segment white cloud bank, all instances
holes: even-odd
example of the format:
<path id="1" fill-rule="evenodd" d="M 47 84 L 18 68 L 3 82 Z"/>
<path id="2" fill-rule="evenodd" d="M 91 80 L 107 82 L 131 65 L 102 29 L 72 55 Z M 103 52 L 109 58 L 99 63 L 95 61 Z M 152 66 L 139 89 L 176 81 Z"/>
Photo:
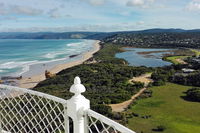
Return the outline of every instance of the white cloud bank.
<path id="1" fill-rule="evenodd" d="M 136 21 L 138 22 L 128 23 L 124 23 L 106 24 L 86 24 L 70 26 L 56 27 L 38 27 L 20 28 L 3 28 L 0 32 L 44 32 L 42 31 L 49 32 L 63 32 L 80 31 L 97 31 L 102 32 L 119 31 L 130 31 L 134 30 L 145 29 L 143 21 Z"/>
<path id="2" fill-rule="evenodd" d="M 14 5 L 12 6 L 11 7 L 10 12 L 14 13 L 15 14 L 20 14 L 33 16 L 40 15 L 44 12 L 42 10 L 30 7 L 24 6 Z"/>
<path id="3" fill-rule="evenodd" d="M 91 5 L 95 6 L 99 6 L 105 4 L 105 0 L 81 0 L 88 3 Z"/>
<path id="4" fill-rule="evenodd" d="M 194 0 L 188 4 L 186 8 L 187 10 L 192 11 L 200 11 L 200 0 Z"/>
<path id="5" fill-rule="evenodd" d="M 155 2 L 155 0 L 129 0 L 126 4 L 126 6 L 131 7 L 141 7 L 146 8 L 150 6 L 151 4 Z"/>
<path id="6" fill-rule="evenodd" d="M 6 7 L 5 4 L 1 3 L 0 4 L 0 15 L 6 15 L 13 14 L 22 15 L 26 15 L 33 16 L 40 15 L 44 12 L 42 10 L 27 6 L 15 5 L 10 5 Z"/>
<path id="7" fill-rule="evenodd" d="M 127 6 L 143 6 L 145 2 L 142 0 L 132 0 L 127 2 Z"/>

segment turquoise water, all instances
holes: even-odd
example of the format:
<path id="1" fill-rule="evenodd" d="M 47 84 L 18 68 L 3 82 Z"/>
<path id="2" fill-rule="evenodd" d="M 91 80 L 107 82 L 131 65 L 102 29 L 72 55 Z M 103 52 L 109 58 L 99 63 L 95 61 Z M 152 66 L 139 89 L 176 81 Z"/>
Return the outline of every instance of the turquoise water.
<path id="1" fill-rule="evenodd" d="M 20 75 L 29 71 L 31 66 L 32 67 L 37 64 L 52 63 L 58 61 L 62 62 L 72 61 L 69 56 L 77 54 L 81 54 L 88 51 L 92 49 L 93 47 L 94 40 L 69 39 L 67 40 L 28 40 L 23 39 L 17 40 L 1 40 L 0 38 L 0 77 L 3 76 L 7 76 Z M 77 59 L 79 58 L 77 57 L 76 57 L 72 60 Z"/>
<path id="2" fill-rule="evenodd" d="M 138 52 L 142 52 L 159 51 L 166 51 L 170 49 L 158 49 L 136 48 L 125 48 L 125 50 L 129 50 L 121 53 L 116 54 L 116 57 L 126 59 L 124 60 L 128 61 L 129 65 L 134 66 L 139 66 L 156 67 L 160 67 L 164 66 L 171 65 L 171 63 L 166 61 L 163 61 L 162 59 L 162 55 L 165 54 L 170 53 L 168 52 L 152 53 L 148 55 L 144 56 L 146 55 L 138 54 Z"/>

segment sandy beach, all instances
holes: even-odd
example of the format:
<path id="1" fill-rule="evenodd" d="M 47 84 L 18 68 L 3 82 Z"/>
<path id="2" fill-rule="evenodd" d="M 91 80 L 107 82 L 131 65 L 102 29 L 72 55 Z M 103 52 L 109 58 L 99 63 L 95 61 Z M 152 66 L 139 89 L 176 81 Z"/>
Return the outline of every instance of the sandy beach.
<path id="1" fill-rule="evenodd" d="M 93 54 L 100 50 L 100 44 L 99 46 L 100 41 L 96 41 L 94 44 L 94 48 L 91 50 L 85 53 L 84 52 L 81 56 L 83 57 L 79 60 L 78 60 L 71 62 L 63 64 L 58 65 L 53 68 L 47 71 L 50 71 L 50 73 L 55 74 L 56 74 L 64 69 L 65 69 L 78 65 L 82 64 L 83 62 L 89 59 L 93 56 Z M 24 88 L 31 88 L 35 87 L 38 83 L 44 80 L 45 80 L 45 72 L 38 75 L 35 75 L 27 78 L 23 78 L 20 80 L 19 81 L 19 87 Z"/>

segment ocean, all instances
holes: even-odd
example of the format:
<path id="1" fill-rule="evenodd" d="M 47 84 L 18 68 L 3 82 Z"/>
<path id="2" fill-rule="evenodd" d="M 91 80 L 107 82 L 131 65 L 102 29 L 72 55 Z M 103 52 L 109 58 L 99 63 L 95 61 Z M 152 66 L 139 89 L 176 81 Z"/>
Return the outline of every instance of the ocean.
<path id="1" fill-rule="evenodd" d="M 33 72 L 35 74 L 39 74 L 46 69 L 50 69 L 56 65 L 65 63 L 80 59 L 82 54 L 93 49 L 93 45 L 92 44 L 96 42 L 93 40 L 76 39 L 56 40 L 49 40 L 43 39 L 45 40 L 23 39 L 0 39 L 0 77 L 5 76 L 22 76 L 20 75 L 27 76 L 32 76 Z M 30 69 L 34 69 L 33 70 L 30 74 Z M 36 69 L 39 68 L 39 67 L 44 69 Z M 73 56 L 73 55 L 77 55 L 78 56 Z"/>

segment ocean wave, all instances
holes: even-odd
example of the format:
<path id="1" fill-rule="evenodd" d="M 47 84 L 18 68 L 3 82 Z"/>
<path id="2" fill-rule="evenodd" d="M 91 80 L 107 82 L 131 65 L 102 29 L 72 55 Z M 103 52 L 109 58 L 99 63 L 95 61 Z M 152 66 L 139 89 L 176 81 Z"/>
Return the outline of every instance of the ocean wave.
<path id="1" fill-rule="evenodd" d="M 11 69 L 24 66 L 25 65 L 29 65 L 33 63 L 34 63 L 38 62 L 36 60 L 34 61 L 28 61 L 24 62 L 26 61 L 20 62 L 15 62 L 13 61 L 4 63 L 0 65 L 0 69 Z"/>
<path id="2" fill-rule="evenodd" d="M 84 42 L 80 42 L 78 43 L 74 43 L 66 44 L 65 47 L 64 47 L 61 49 L 55 52 L 56 51 L 47 53 L 46 54 L 41 57 L 43 57 L 49 59 L 56 59 L 58 57 L 63 55 L 67 57 L 69 55 L 73 54 L 77 54 L 77 52 L 79 53 L 84 51 L 83 47 L 84 48 L 86 45 L 87 47 L 87 43 L 85 44 Z"/>
<path id="3" fill-rule="evenodd" d="M 67 46 L 74 47 L 78 46 L 82 44 L 82 42 L 78 42 L 80 43 L 71 43 L 65 45 Z"/>
<path id="4" fill-rule="evenodd" d="M 5 71 L 0 69 L 0 72 L 4 72 Z"/>
<path id="5" fill-rule="evenodd" d="M 36 64 L 39 62 L 35 60 L 33 61 L 28 61 L 24 62 L 26 61 L 21 62 L 23 61 L 19 62 L 15 62 L 13 61 L 4 63 L 0 65 L 0 69 L 1 68 L 0 70 L 3 69 L 7 69 L 6 70 L 7 71 L 18 68 L 21 68 L 21 71 L 19 71 L 12 74 L 16 75 L 20 75 L 28 71 L 29 71 L 30 64 L 31 65 Z M 0 72 L 4 72 L 5 70 L 4 71 L 1 71 Z"/>
<path id="6" fill-rule="evenodd" d="M 48 53 L 43 56 L 43 57 L 51 59 L 56 58 L 57 55 L 59 55 L 59 53 Z"/>

